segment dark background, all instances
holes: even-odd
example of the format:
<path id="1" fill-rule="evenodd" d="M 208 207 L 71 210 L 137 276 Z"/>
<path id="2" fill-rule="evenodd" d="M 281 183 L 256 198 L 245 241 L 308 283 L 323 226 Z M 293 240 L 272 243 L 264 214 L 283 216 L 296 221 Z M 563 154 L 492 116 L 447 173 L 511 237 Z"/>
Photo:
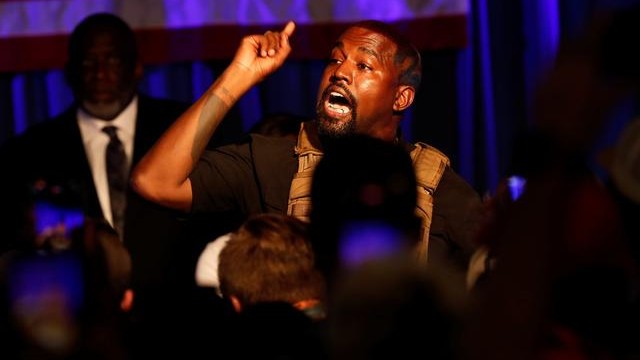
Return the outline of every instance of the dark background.
<path id="1" fill-rule="evenodd" d="M 500 179 L 510 173 L 514 144 L 531 125 L 531 99 L 545 73 L 552 65 L 559 44 L 580 34 L 587 24 L 603 12 L 639 3 L 640 1 L 621 0 L 471 0 L 468 20 L 468 45 L 460 49 L 443 49 L 423 52 L 424 81 L 413 107 L 402 125 L 407 140 L 428 142 L 448 154 L 455 169 L 481 193 L 491 193 Z M 266 114 L 285 112 L 311 117 L 315 107 L 315 98 L 324 60 L 306 60 L 290 59 L 284 67 L 245 96 L 236 107 L 239 117 L 227 125 L 232 134 L 244 131 Z M 71 101 L 71 93 L 64 84 L 61 69 L 16 73 L 0 73 L 0 143 L 32 124 L 40 122 L 62 111 Z M 150 65 L 146 66 L 142 90 L 147 94 L 192 102 L 211 84 L 226 65 L 226 60 L 209 61 L 205 59 L 197 61 Z M 636 114 L 636 105 L 634 101 L 622 105 L 611 116 L 610 126 L 603 131 L 598 147 L 606 147 L 616 138 L 622 126 Z"/>

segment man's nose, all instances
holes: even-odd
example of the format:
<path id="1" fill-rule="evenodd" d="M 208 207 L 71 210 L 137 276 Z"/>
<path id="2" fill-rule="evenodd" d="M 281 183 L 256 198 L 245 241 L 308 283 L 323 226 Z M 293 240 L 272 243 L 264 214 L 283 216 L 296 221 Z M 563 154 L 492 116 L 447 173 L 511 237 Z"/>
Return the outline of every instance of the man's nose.
<path id="1" fill-rule="evenodd" d="M 344 61 L 343 63 L 337 64 L 333 72 L 331 79 L 332 83 L 333 82 L 343 81 L 350 85 L 352 77 L 349 69 L 349 67 L 346 61 Z"/>

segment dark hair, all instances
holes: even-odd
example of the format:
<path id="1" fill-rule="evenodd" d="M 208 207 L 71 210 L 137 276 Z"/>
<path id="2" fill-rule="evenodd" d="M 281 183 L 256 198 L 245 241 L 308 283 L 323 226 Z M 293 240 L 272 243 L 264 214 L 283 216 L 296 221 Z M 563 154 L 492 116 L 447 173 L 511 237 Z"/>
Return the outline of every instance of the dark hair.
<path id="1" fill-rule="evenodd" d="M 413 44 L 401 33 L 395 28 L 389 24 L 375 20 L 365 20 L 356 23 L 350 27 L 358 27 L 367 29 L 383 35 L 396 44 L 397 48 L 394 58 L 394 64 L 400 68 L 400 84 L 409 85 L 413 87 L 417 90 L 421 82 L 422 72 L 420 54 Z"/>
<path id="2" fill-rule="evenodd" d="M 391 222 L 396 226 L 403 227 L 407 225 L 405 222 L 414 212 L 417 202 L 416 198 L 417 184 L 411 158 L 407 150 L 400 145 L 365 135 L 356 134 L 330 142 L 325 148 L 325 154 L 316 167 L 312 184 L 312 224 L 314 216 L 355 219 L 381 219 Z M 376 201 L 369 198 L 371 185 L 380 191 L 375 193 Z"/>
<path id="3" fill-rule="evenodd" d="M 415 214 L 417 199 L 417 183 L 410 155 L 405 148 L 398 144 L 360 134 L 356 134 L 333 141 L 325 147 L 325 153 L 315 168 L 311 189 L 310 235 L 316 258 L 316 265 L 325 277 L 330 287 L 340 268 L 344 267 L 341 251 L 343 244 L 341 237 L 345 229 L 352 224 L 372 223 L 384 225 L 400 235 L 400 246 L 407 248 L 415 246 L 419 239 L 420 220 Z"/>
<path id="4" fill-rule="evenodd" d="M 121 49 L 123 64 L 131 70 L 134 68 L 138 56 L 136 39 L 133 31 L 125 21 L 116 15 L 109 13 L 95 13 L 82 20 L 74 29 L 69 39 L 68 52 L 68 66 L 74 69 L 78 68 L 82 61 L 83 50 L 95 34 L 101 32 L 107 32 L 113 35 Z"/>

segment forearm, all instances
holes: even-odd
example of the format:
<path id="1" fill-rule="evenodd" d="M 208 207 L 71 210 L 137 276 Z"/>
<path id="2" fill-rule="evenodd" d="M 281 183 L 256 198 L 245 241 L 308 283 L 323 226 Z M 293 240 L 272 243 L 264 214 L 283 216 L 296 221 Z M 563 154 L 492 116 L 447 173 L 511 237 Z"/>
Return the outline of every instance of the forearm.
<path id="1" fill-rule="evenodd" d="M 132 173 L 132 184 L 135 190 L 148 199 L 173 208 L 188 211 L 191 206 L 191 187 L 188 177 L 215 131 L 229 110 L 237 101 L 254 83 L 250 70 L 238 64 L 232 63 L 219 78 L 163 135 L 143 158 Z"/>
<path id="2" fill-rule="evenodd" d="M 208 144 L 210 139 L 233 105 L 253 86 L 258 82 L 252 79 L 254 75 L 249 69 L 235 63 L 232 63 L 221 75 L 218 79 L 194 105 L 188 112 L 194 109 L 194 113 L 190 117 L 193 128 L 185 129 L 191 133 L 184 145 L 189 149 L 191 159 L 190 159 L 187 171 L 183 174 L 186 178 Z"/>
<path id="3" fill-rule="evenodd" d="M 264 35 L 252 35 L 244 37 L 231 64 L 199 100 L 195 103 L 172 125 L 145 156 L 132 173 L 132 184 L 135 190 L 147 199 L 167 206 L 185 211 L 190 210 L 192 201 L 191 186 L 189 176 L 214 132 L 229 110 L 245 92 L 281 66 L 291 50 L 288 39 L 295 29 L 295 24 L 289 21 L 282 32 L 267 31 Z"/>

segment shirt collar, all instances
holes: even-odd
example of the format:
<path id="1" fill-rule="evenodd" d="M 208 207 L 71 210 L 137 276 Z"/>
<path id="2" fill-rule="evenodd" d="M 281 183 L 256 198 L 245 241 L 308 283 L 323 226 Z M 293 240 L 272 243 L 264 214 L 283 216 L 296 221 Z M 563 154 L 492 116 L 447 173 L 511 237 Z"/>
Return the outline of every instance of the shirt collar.
<path id="1" fill-rule="evenodd" d="M 79 107 L 78 110 L 78 118 L 86 124 L 90 122 L 91 126 L 99 130 L 108 125 L 116 126 L 122 136 L 133 137 L 135 130 L 135 120 L 137 115 L 138 103 L 138 97 L 134 96 L 132 100 L 119 115 L 112 120 L 108 121 L 94 117 Z"/>

